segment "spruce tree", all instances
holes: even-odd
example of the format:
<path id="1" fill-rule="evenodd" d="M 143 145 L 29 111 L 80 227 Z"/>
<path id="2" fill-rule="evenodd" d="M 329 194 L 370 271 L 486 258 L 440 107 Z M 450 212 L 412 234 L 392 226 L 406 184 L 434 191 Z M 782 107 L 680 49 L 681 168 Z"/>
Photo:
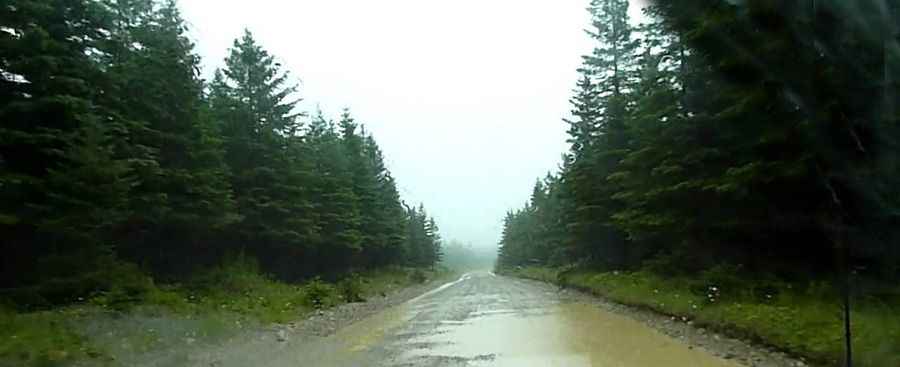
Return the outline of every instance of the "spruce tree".
<path id="1" fill-rule="evenodd" d="M 376 180 L 375 193 L 375 204 L 370 223 L 373 242 L 375 251 L 371 251 L 367 257 L 373 265 L 383 265 L 391 263 L 397 263 L 404 257 L 403 246 L 405 238 L 405 214 L 395 180 L 385 165 L 383 155 L 373 136 L 369 135 L 365 137 L 365 152 L 370 165 L 373 169 L 374 176 Z"/>
<path id="2" fill-rule="evenodd" d="M 310 200 L 313 194 L 307 181 L 312 179 L 312 173 L 305 171 L 313 167 L 293 144 L 299 144 L 296 136 L 301 129 L 300 114 L 294 111 L 297 101 L 293 95 L 297 87 L 289 84 L 289 73 L 281 71 L 281 65 L 258 44 L 248 30 L 244 35 L 235 42 L 225 62 L 225 68 L 216 72 L 211 88 L 210 99 L 213 113 L 225 138 L 225 159 L 231 174 L 231 182 L 240 215 L 242 219 L 232 245 L 235 250 L 245 249 L 258 256 L 263 263 L 279 269 L 278 274 L 289 278 L 295 276 L 295 266 L 285 262 L 284 254 L 304 254 L 304 248 L 316 239 L 315 214 Z"/>
<path id="3" fill-rule="evenodd" d="M 356 199 L 356 206 L 359 212 L 359 221 L 357 230 L 360 234 L 360 243 L 362 247 L 361 259 L 367 262 L 384 249 L 383 244 L 378 242 L 378 235 L 376 225 L 379 213 L 377 188 L 378 184 L 378 176 L 372 161 L 366 151 L 365 137 L 361 126 L 357 124 L 351 115 L 349 109 L 344 109 L 338 124 L 344 151 L 347 156 L 347 162 L 352 181 L 351 188 Z"/>
<path id="4" fill-rule="evenodd" d="M 16 0 L 0 8 L 0 18 L 6 29 L 0 33 L 0 95 L 3 101 L 0 110 L 0 227 L 2 234 L 2 287 L 31 285 L 40 280 L 53 279 L 58 286 L 43 295 L 51 302 L 65 301 L 103 286 L 101 282 L 91 282 L 92 275 L 108 269 L 112 244 L 103 236 L 128 213 L 127 200 L 130 187 L 134 184 L 132 157 L 112 147 L 130 124 L 105 105 L 94 102 L 110 91 L 111 82 L 104 73 L 97 54 L 107 37 L 109 14 L 97 3 L 90 1 L 44 1 Z"/>
<path id="5" fill-rule="evenodd" d="M 131 131 L 129 141 L 145 148 L 152 154 L 152 163 L 137 171 L 139 182 L 130 195 L 132 214 L 123 228 L 118 229 L 121 253 L 135 262 L 150 264 L 154 269 L 177 273 L 185 273 L 200 265 L 214 261 L 219 250 L 209 251 L 204 242 L 215 242 L 215 232 L 236 220 L 236 215 L 222 155 L 221 141 L 207 111 L 203 93 L 203 84 L 198 75 L 200 59 L 193 52 L 193 44 L 186 38 L 186 28 L 174 1 L 159 3 L 149 0 L 115 2 L 116 28 L 114 34 L 108 74 L 115 76 L 118 89 L 116 104 L 120 115 L 141 123 L 142 128 Z"/>
<path id="6" fill-rule="evenodd" d="M 357 197 L 353 189 L 353 177 L 350 160 L 342 140 L 333 123 L 325 118 L 320 110 L 313 118 L 307 135 L 312 151 L 317 179 L 313 192 L 313 201 L 316 205 L 318 224 L 322 232 L 316 251 L 324 258 L 324 267 L 334 269 L 341 269 L 351 266 L 363 249 L 362 236 L 359 230 L 361 220 Z"/>

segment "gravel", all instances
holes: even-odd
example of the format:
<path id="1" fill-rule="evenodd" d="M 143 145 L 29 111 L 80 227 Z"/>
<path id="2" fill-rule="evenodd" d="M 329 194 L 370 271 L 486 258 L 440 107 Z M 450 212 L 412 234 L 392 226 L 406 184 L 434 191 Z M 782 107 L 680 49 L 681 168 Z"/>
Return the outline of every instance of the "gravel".
<path id="1" fill-rule="evenodd" d="M 368 299 L 364 302 L 348 303 L 324 310 L 318 310 L 304 320 L 284 325 L 275 325 L 276 329 L 287 328 L 290 333 L 321 337 L 327 337 L 344 327 L 375 314 L 390 307 L 401 304 L 424 293 L 429 290 L 435 288 L 440 282 L 447 279 L 441 279 L 399 289 L 385 295 L 377 295 Z"/>
<path id="2" fill-rule="evenodd" d="M 665 315 L 641 308 L 620 304 L 589 293 L 571 289 L 565 289 L 560 292 L 560 297 L 573 301 L 593 304 L 606 310 L 635 319 L 662 333 L 682 341 L 693 348 L 701 348 L 709 353 L 747 366 L 758 367 L 784 367 L 809 366 L 807 361 L 789 356 L 782 352 L 768 347 L 737 339 L 724 336 L 701 327 L 696 326 L 692 320 Z M 547 284 L 539 281 L 524 279 L 524 281 Z"/>

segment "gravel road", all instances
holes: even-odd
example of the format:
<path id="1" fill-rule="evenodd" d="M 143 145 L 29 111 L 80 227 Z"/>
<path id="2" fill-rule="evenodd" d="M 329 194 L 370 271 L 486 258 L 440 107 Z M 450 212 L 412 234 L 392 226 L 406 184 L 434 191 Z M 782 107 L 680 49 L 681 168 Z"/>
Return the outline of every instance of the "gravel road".
<path id="1" fill-rule="evenodd" d="M 144 365 L 177 365 L 211 367 L 252 366 L 317 366 L 332 367 L 371 366 L 527 366 L 605 366 L 626 367 L 669 366 L 673 367 L 802 366 L 802 362 L 789 359 L 785 356 L 695 328 L 687 323 L 609 303 L 574 291 L 561 291 L 546 283 L 494 275 L 489 272 L 473 272 L 426 292 L 423 288 L 408 289 L 368 303 L 347 305 L 317 314 L 305 321 L 250 333 L 218 345 L 195 349 L 185 358 L 177 363 L 172 359 Z"/>

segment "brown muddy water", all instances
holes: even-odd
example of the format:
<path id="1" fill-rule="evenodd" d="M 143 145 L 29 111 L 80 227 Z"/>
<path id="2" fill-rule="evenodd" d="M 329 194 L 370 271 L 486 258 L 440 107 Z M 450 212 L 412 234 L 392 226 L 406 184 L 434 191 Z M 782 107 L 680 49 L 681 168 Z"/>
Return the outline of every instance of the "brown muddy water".
<path id="1" fill-rule="evenodd" d="M 471 273 L 410 300 L 348 325 L 328 337 L 282 326 L 250 331 L 210 344 L 193 343 L 187 339 L 159 353 L 124 353 L 135 356 L 96 366 L 163 367 L 385 367 L 542 366 L 581 367 L 586 366 L 609 367 L 738 367 L 736 361 L 719 358 L 699 348 L 694 348 L 628 317 L 610 312 L 594 304 L 582 303 L 547 284 L 498 276 L 488 272 Z M 158 328 L 173 321 L 161 319 L 121 324 L 122 328 Z M 179 329 L 170 330 L 170 334 L 183 334 L 192 324 Z M 785 366 L 794 364 L 752 363 L 762 366 Z M 326 313 L 320 317 L 333 317 Z"/>
<path id="2" fill-rule="evenodd" d="M 342 330 L 332 337 L 341 346 L 335 350 L 346 361 L 335 365 L 372 366 L 493 366 L 642 367 L 646 366 L 735 367 L 741 365 L 714 356 L 660 333 L 633 319 L 605 311 L 593 305 L 559 301 L 554 291 L 487 273 L 467 275 L 455 282 L 400 306 L 389 309 Z"/>

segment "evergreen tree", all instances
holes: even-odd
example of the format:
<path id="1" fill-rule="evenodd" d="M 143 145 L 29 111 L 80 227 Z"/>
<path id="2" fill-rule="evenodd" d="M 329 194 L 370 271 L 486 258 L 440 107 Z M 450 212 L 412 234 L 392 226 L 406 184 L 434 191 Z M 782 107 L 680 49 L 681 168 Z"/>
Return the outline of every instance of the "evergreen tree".
<path id="1" fill-rule="evenodd" d="M 132 130 L 129 141 L 148 150 L 153 158 L 138 171 L 139 184 L 132 190 L 130 197 L 132 215 L 122 228 L 117 229 L 121 253 L 136 262 L 152 264 L 155 269 L 184 273 L 205 262 L 216 261 L 215 257 L 202 258 L 201 254 L 218 253 L 201 244 L 212 240 L 214 231 L 232 223 L 236 218 L 218 133 L 209 119 L 202 93 L 203 85 L 198 74 L 200 60 L 193 52 L 193 45 L 185 36 L 186 28 L 173 1 L 158 4 L 151 0 L 119 1 L 113 4 L 118 28 L 114 34 L 108 74 L 115 75 L 118 89 L 116 104 L 121 116 L 133 121 L 141 121 L 142 129 Z"/>
<path id="2" fill-rule="evenodd" d="M 0 36 L 0 122 L 0 232 L 2 236 L 2 287 L 32 284 L 41 279 L 54 279 L 58 285 L 51 294 L 43 294 L 52 301 L 61 301 L 100 285 L 86 280 L 94 273 L 106 270 L 112 245 L 104 236 L 128 212 L 127 195 L 134 182 L 131 158 L 112 146 L 129 124 L 106 105 L 96 103 L 112 84 L 97 59 L 97 52 L 107 38 L 105 30 L 111 28 L 105 8 L 92 1 L 41 1 L 17 0 L 2 6 L 0 17 L 5 29 Z"/>
<path id="3" fill-rule="evenodd" d="M 396 261 L 404 256 L 403 245 L 405 238 L 405 214 L 395 180 L 385 166 L 383 155 L 374 138 L 369 134 L 365 139 L 365 150 L 369 163 L 373 169 L 374 176 L 376 180 L 374 208 L 368 230 L 372 233 L 373 242 L 372 251 L 365 255 L 366 259 L 374 265 L 384 265 Z"/>
<path id="4" fill-rule="evenodd" d="M 315 215 L 310 199 L 313 194 L 306 180 L 311 179 L 312 173 L 305 170 L 314 166 L 303 161 L 306 157 L 297 154 L 303 151 L 292 144 L 299 144 L 296 135 L 300 129 L 299 114 L 294 111 L 297 100 L 291 99 L 297 87 L 288 84 L 289 74 L 280 70 L 280 64 L 257 43 L 248 30 L 241 38 L 236 40 L 225 62 L 225 68 L 217 72 L 211 87 L 210 103 L 225 139 L 225 159 L 231 173 L 231 182 L 241 219 L 234 248 L 242 249 L 249 245 L 251 253 L 256 254 L 264 264 L 280 269 L 279 274 L 289 278 L 306 270 L 296 269 L 289 263 L 282 263 L 285 253 L 303 253 L 306 246 L 316 239 Z"/>
<path id="5" fill-rule="evenodd" d="M 379 212 L 378 203 L 378 177 L 373 162 L 366 151 L 366 138 L 363 134 L 361 126 L 358 125 L 350 114 L 349 109 L 344 109 L 338 124 L 344 151 L 346 155 L 352 181 L 352 189 L 356 202 L 356 206 L 359 212 L 359 220 L 357 230 L 360 234 L 360 244 L 362 248 L 361 258 L 367 261 L 372 259 L 372 255 L 383 251 L 384 244 L 376 242 L 378 238 L 376 224 Z"/>
<path id="6" fill-rule="evenodd" d="M 572 236 L 568 242 L 574 251 L 590 261 L 603 262 L 613 266 L 622 266 L 626 260 L 626 247 L 622 233 L 611 225 L 610 218 L 622 205 L 612 197 L 619 188 L 605 179 L 616 171 L 618 163 L 628 150 L 627 115 L 631 104 L 629 99 L 635 74 L 634 55 L 639 43 L 632 36 L 632 27 L 629 22 L 627 0 L 593 0 L 589 9 L 592 15 L 592 25 L 595 30 L 589 33 L 597 42 L 591 55 L 585 56 L 577 91 L 572 101 L 574 107 L 573 114 L 578 120 L 569 123 L 572 137 L 572 162 L 565 181 L 569 186 L 567 190 L 573 195 L 575 205 L 569 219 Z"/>
<path id="7" fill-rule="evenodd" d="M 356 195 L 354 189 L 350 158 L 346 152 L 346 148 L 333 123 L 325 118 L 320 111 L 313 117 L 308 134 L 308 138 L 314 157 L 317 181 L 314 187 L 313 202 L 317 203 L 316 209 L 322 234 L 318 247 L 325 260 L 324 267 L 337 268 L 345 268 L 351 265 L 363 249 L 362 236 L 360 229 L 360 212 Z"/>
<path id="8" fill-rule="evenodd" d="M 828 1 L 813 9 L 806 3 L 735 2 L 723 1 L 701 3 L 688 1 L 660 2 L 646 11 L 652 22 L 641 27 L 643 48 L 637 53 L 625 25 L 624 2 L 596 1 L 591 6 L 599 31 L 593 35 L 601 45 L 586 62 L 573 102 L 575 119 L 569 122 L 572 148 L 564 160 L 557 183 L 536 186 L 530 204 L 506 216 L 500 260 L 505 266 L 526 264 L 535 255 L 541 263 L 551 262 L 545 244 L 560 236 L 543 231 L 549 223 L 564 223 L 568 262 L 576 262 L 588 257 L 614 267 L 635 267 L 650 259 L 671 271 L 698 272 L 724 262 L 741 265 L 743 269 L 799 277 L 835 274 L 835 253 L 845 269 L 852 264 L 865 264 L 873 275 L 895 277 L 897 253 L 885 244 L 897 236 L 890 223 L 896 222 L 895 175 L 885 173 L 896 171 L 897 114 L 891 99 L 897 88 L 893 78 L 899 63 L 882 51 L 893 41 L 883 38 L 896 16 L 868 2 L 857 7 Z M 545 209 L 553 203 L 567 209 L 551 214 Z M 854 17 L 837 16 L 851 11 Z"/>
<path id="9" fill-rule="evenodd" d="M 427 265 L 433 268 L 438 263 L 442 260 L 443 256 L 442 245 L 442 240 L 439 233 L 439 229 L 433 217 L 429 217 L 425 224 L 424 231 L 426 235 L 426 244 L 425 248 L 426 254 L 425 260 Z"/>

